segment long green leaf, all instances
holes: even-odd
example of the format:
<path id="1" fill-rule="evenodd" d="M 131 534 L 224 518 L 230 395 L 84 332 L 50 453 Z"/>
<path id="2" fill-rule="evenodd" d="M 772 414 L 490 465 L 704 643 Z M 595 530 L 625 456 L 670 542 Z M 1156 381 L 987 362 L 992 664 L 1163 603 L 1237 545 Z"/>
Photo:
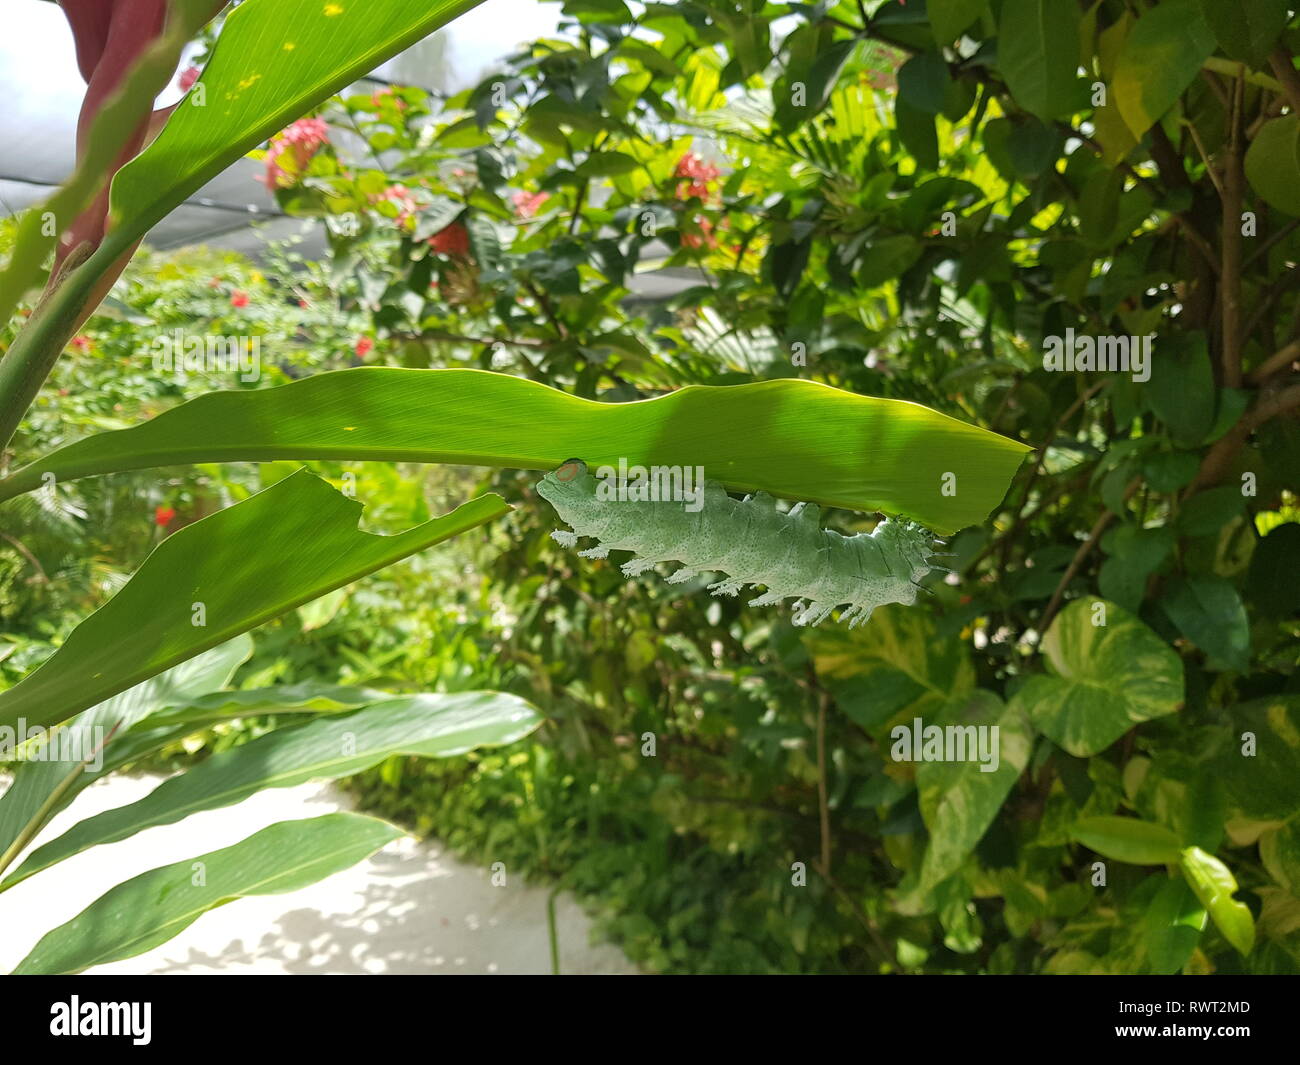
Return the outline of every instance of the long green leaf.
<path id="1" fill-rule="evenodd" d="M 232 846 L 145 872 L 110 889 L 73 919 L 47 933 L 14 971 L 14 975 L 79 973 L 89 967 L 139 955 L 175 936 L 208 910 L 242 897 L 295 891 L 356 864 L 404 833 L 381 820 L 348 813 L 335 813 L 316 818 L 276 823 Z"/>
<path id="2" fill-rule="evenodd" d="M 394 698 L 391 693 L 367 688 L 336 685 L 315 681 L 307 681 L 297 684 L 236 691 L 215 691 L 168 707 L 150 715 L 139 727 L 143 730 L 184 729 L 195 731 L 221 721 L 264 714 L 301 713 L 310 714 L 332 714 L 348 712 Z"/>
<path id="3" fill-rule="evenodd" d="M 909 402 L 865 397 L 804 380 L 775 380 L 729 387 L 691 386 L 652 400 L 613 404 L 580 399 L 524 379 L 476 370 L 366 367 L 323 374 L 267 390 L 211 393 L 179 406 L 136 428 L 100 435 L 64 447 L 0 483 L 0 500 L 36 488 L 47 471 L 60 480 L 186 462 L 328 458 L 441 462 L 549 470 L 574 457 L 593 464 L 702 465 L 706 476 L 739 491 L 766 490 L 774 495 L 860 510 L 904 514 L 944 534 L 982 521 L 999 502 L 1029 447 Z"/>
<path id="4" fill-rule="evenodd" d="M 56 653 L 17 685 L 0 695 L 0 725 L 12 725 L 21 718 L 30 726 L 54 724 L 182 661 L 316 597 L 507 512 L 509 508 L 499 496 L 486 495 L 461 506 L 451 513 L 394 536 L 375 536 L 355 528 L 362 506 L 305 471 L 299 471 L 251 498 L 186 527 L 161 542 L 127 584 L 107 604 L 76 627 Z"/>
<path id="5" fill-rule="evenodd" d="M 0 799 L 0 854 L 5 854 L 24 831 L 73 766 L 117 728 L 112 740 L 102 749 L 100 764 L 85 766 L 48 816 L 58 812 L 89 784 L 143 753 L 133 727 L 165 707 L 188 703 L 227 684 L 237 667 L 252 654 L 252 639 L 244 634 L 135 686 L 76 716 L 49 740 L 38 756 L 18 763 L 9 786 Z M 67 751 L 70 758 L 55 757 Z"/>
<path id="6" fill-rule="evenodd" d="M 196 812 L 232 805 L 263 789 L 293 786 L 314 779 L 335 779 L 361 771 L 394 754 L 447 758 L 483 746 L 500 746 L 515 742 L 539 726 L 543 718 L 533 706 L 517 696 L 495 692 L 472 691 L 452 694 L 424 694 L 380 703 L 357 712 L 317 720 L 301 727 L 280 729 L 244 745 L 217 754 L 180 775 L 165 780 L 145 798 L 84 820 L 39 849 L 0 886 L 1 891 L 64 859 L 89 848 L 118 841 L 150 827 L 174 823 Z"/>
<path id="7" fill-rule="evenodd" d="M 1182 849 L 1177 836 L 1163 825 L 1129 817 L 1107 816 L 1092 816 L 1078 819 L 1071 830 L 1072 837 L 1102 856 L 1121 862 L 1143 865 L 1154 865 L 1179 862 Z"/>

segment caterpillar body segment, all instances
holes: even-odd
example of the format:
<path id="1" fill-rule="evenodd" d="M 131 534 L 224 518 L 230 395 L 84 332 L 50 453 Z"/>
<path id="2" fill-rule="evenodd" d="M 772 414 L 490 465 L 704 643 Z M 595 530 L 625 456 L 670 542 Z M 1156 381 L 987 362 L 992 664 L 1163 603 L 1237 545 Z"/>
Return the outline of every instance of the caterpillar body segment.
<path id="1" fill-rule="evenodd" d="M 685 501 L 609 500 L 598 497 L 598 481 L 581 461 L 572 460 L 543 477 L 537 489 L 572 529 L 551 533 L 559 544 L 573 548 L 581 537 L 596 538 L 596 546 L 577 552 L 581 557 L 605 558 L 611 550 L 633 551 L 636 556 L 621 568 L 628 577 L 639 575 L 661 563 L 680 562 L 682 567 L 667 578 L 669 583 L 681 583 L 707 571 L 726 575 L 708 588 L 715 595 L 735 595 L 747 585 L 765 589 L 750 605 L 767 606 L 795 598 L 794 625 L 816 625 L 842 606 L 841 620 L 853 627 L 866 621 L 878 605 L 915 602 L 920 582 L 933 568 L 929 563 L 934 544 L 932 533 L 916 523 L 886 519 L 871 532 L 848 537 L 819 526 L 820 509 L 814 504 L 798 503 L 787 514 L 777 510 L 773 497 L 761 492 L 737 501 L 715 482 L 705 482 L 698 509 L 689 510 Z"/>

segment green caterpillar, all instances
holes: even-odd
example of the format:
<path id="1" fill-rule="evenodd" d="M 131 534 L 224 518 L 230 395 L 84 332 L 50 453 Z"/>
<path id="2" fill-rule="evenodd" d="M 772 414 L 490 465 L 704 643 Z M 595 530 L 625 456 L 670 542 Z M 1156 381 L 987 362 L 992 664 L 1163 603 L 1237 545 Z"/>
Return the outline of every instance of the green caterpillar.
<path id="1" fill-rule="evenodd" d="M 571 460 L 542 478 L 537 489 L 571 528 L 551 533 L 561 546 L 575 547 L 579 537 L 595 537 L 597 546 L 578 552 L 582 558 L 605 558 L 611 550 L 631 550 L 639 555 L 621 567 L 625 576 L 636 576 L 663 562 L 678 561 L 684 565 L 667 579 L 669 583 L 681 583 L 705 571 L 730 575 L 708 587 L 714 595 L 735 595 L 747 584 L 767 589 L 749 604 L 762 607 L 795 597 L 795 625 L 817 625 L 838 606 L 847 607 L 839 618 L 853 627 L 866 621 L 876 607 L 889 603 L 913 604 L 922 578 L 938 567 L 930 566 L 934 536 L 918 523 L 885 519 L 871 532 L 848 537 L 820 527 L 818 506 L 799 502 L 786 514 L 776 509 L 774 498 L 761 491 L 741 501 L 733 498 L 717 482 L 704 482 L 702 505 L 693 513 L 682 501 L 608 501 L 597 496 L 598 482 L 581 460 Z"/>

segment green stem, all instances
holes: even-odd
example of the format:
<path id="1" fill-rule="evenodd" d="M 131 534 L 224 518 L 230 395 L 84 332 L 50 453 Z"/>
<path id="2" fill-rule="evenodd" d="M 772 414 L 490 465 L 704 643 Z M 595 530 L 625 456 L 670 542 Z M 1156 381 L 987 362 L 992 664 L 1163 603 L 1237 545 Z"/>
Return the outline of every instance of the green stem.
<path id="1" fill-rule="evenodd" d="M 1240 77 L 1247 83 L 1281 94 L 1285 91 L 1279 81 L 1264 74 L 1252 71 L 1242 63 L 1211 55 L 1203 61 L 1202 68 L 1233 79 Z"/>
<path id="2" fill-rule="evenodd" d="M 0 362 L 0 450 L 8 446 L 23 417 L 32 404 L 80 322 L 95 285 L 114 262 L 126 252 L 128 246 L 122 238 L 114 239 L 111 234 L 88 259 L 68 272 L 40 302 Z"/>
<path id="3" fill-rule="evenodd" d="M 12 843 L 0 857 L 0 877 L 32 840 L 46 825 L 76 778 L 107 744 L 122 723 L 120 719 L 101 743 L 66 775 L 52 791 L 45 801 L 24 826 Z M 11 884 L 0 884 L 0 892 L 6 891 Z"/>
<path id="4" fill-rule="evenodd" d="M 552 975 L 561 975 L 558 936 L 556 916 L 556 899 L 561 889 L 558 885 L 548 896 L 547 910 L 548 932 L 549 933 Z"/>

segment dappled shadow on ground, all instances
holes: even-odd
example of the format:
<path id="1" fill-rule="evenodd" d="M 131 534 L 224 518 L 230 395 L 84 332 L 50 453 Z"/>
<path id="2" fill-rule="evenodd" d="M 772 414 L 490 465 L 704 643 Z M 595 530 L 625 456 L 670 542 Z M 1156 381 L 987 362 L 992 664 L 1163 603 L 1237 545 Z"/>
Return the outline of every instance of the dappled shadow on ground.
<path id="1" fill-rule="evenodd" d="M 216 952 L 192 948 L 150 968 L 158 974 L 266 972 L 333 974 L 550 973 L 551 966 L 546 914 L 547 890 L 508 876 L 504 886 L 494 886 L 489 871 L 462 865 L 440 852 L 436 844 L 419 844 L 407 838 L 365 862 L 363 883 L 353 893 L 356 905 L 347 912 L 325 912 L 307 907 L 287 910 L 255 944 L 236 938 Z M 570 898 L 557 900 L 562 973 L 616 973 L 633 971 L 633 966 L 611 945 L 587 945 L 588 919 Z"/>

